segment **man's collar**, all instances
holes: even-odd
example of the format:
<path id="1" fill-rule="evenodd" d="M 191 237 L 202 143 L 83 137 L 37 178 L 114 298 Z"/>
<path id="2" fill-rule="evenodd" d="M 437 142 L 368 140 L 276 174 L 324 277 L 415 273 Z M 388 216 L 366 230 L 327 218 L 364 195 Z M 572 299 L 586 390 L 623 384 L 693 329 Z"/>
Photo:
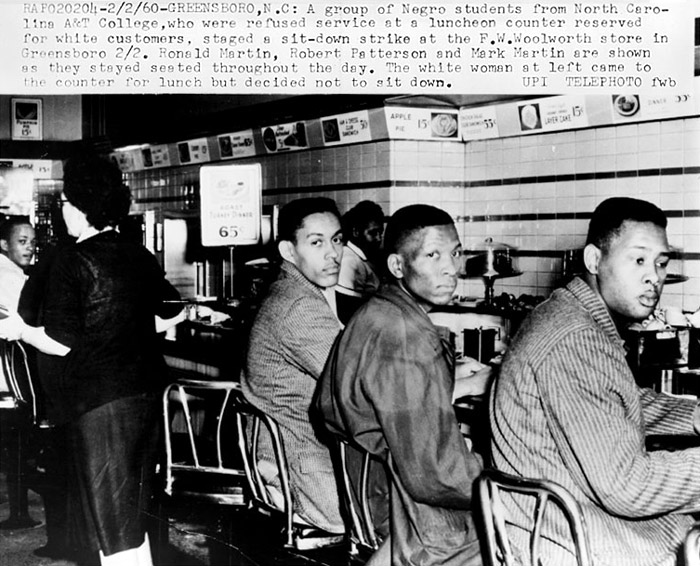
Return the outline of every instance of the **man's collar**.
<path id="1" fill-rule="evenodd" d="M 350 249 L 364 261 L 368 261 L 366 255 L 362 249 L 361 249 L 356 245 L 352 242 L 348 240 L 346 244 L 346 246 Z"/>
<path id="2" fill-rule="evenodd" d="M 602 298 L 589 284 L 579 277 L 575 277 L 567 284 L 566 289 L 573 294 L 595 321 L 597 325 L 601 327 L 612 340 L 624 346 L 624 342 L 608 308 Z"/>
<path id="3" fill-rule="evenodd" d="M 13 270 L 19 273 L 25 274 L 24 269 L 15 263 L 8 257 L 4 254 L 0 254 L 0 264 L 4 264 L 4 267 L 7 269 Z"/>
<path id="4" fill-rule="evenodd" d="M 291 262 L 287 260 L 283 259 L 281 265 L 282 272 L 283 271 L 294 279 L 302 283 L 306 286 L 313 288 L 322 293 L 324 290 L 324 288 L 317 285 L 311 281 L 300 271 L 296 265 Z"/>

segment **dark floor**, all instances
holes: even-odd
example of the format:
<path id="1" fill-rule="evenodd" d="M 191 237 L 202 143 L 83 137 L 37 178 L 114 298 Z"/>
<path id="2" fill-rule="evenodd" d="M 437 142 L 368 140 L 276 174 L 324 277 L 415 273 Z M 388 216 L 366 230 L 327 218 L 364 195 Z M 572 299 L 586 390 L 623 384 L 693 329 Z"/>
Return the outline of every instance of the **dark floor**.
<path id="1" fill-rule="evenodd" d="M 164 500 L 159 515 L 153 517 L 154 528 L 151 537 L 154 561 L 157 566 L 270 566 L 278 565 L 291 566 L 347 566 L 351 563 L 347 546 L 300 552 L 283 549 L 281 537 L 281 526 L 278 522 L 242 507 L 230 507 L 191 501 Z M 31 517 L 42 522 L 34 528 L 10 530 L 0 529 L 0 566 L 76 566 L 76 562 L 35 556 L 32 551 L 46 543 L 46 533 L 42 497 L 29 490 L 29 510 Z M 9 511 L 5 473 L 0 475 L 0 522 L 7 518 Z"/>

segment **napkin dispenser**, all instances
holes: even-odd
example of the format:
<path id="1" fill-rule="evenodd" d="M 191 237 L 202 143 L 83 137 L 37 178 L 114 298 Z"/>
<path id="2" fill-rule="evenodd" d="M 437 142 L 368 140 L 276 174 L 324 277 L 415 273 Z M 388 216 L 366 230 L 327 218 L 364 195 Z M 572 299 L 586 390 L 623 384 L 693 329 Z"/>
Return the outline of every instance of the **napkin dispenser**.
<path id="1" fill-rule="evenodd" d="M 472 358 L 482 363 L 488 363 L 495 355 L 495 347 L 497 340 L 500 340 L 500 327 L 481 327 L 479 328 L 467 328 L 463 329 L 463 349 L 464 355 Z"/>
<path id="2" fill-rule="evenodd" d="M 691 329 L 693 332 L 693 338 L 696 343 L 698 339 L 698 329 L 686 327 L 670 326 L 662 329 L 650 330 L 630 330 L 627 340 L 629 363 L 635 368 L 671 368 L 689 366 L 689 355 L 691 336 Z M 697 355 L 695 351 L 697 344 L 695 344 L 693 356 L 691 356 L 691 360 L 694 364 L 698 365 Z"/>

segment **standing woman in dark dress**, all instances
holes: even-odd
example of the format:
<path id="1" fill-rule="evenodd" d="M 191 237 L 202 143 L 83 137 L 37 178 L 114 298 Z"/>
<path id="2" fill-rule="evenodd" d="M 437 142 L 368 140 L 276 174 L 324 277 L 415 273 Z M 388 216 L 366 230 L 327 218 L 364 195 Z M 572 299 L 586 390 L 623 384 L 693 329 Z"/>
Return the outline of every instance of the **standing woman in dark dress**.
<path id="1" fill-rule="evenodd" d="M 157 333 L 184 319 L 184 311 L 167 301 L 180 298 L 168 281 L 153 255 L 142 246 L 123 240 L 115 227 L 128 215 L 131 199 L 129 189 L 122 182 L 120 170 L 112 162 L 94 157 L 81 157 L 65 163 L 62 213 L 69 233 L 77 239 L 75 244 L 60 250 L 52 264 L 38 328 L 28 325 L 15 313 L 0 323 L 0 337 L 23 340 L 45 354 L 61 357 L 60 371 L 44 387 L 49 398 L 50 420 L 67 424 L 71 455 L 74 460 L 87 546 L 99 552 L 102 565 L 152 565 L 144 509 L 152 492 L 158 453 L 159 425 L 159 395 L 166 381 L 166 370 Z"/>

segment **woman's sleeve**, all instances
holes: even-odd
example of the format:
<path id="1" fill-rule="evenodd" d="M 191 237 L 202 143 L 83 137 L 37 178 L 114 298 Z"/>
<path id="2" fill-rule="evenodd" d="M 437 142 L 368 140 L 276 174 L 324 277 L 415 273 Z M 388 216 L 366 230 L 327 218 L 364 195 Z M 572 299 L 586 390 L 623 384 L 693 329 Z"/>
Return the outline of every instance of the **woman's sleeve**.
<path id="1" fill-rule="evenodd" d="M 71 254 L 61 254 L 52 265 L 46 287 L 46 292 L 43 316 L 39 324 L 45 328 L 46 335 L 71 349 L 81 332 L 83 324 L 81 294 L 83 290 L 82 269 L 78 258 Z"/>

